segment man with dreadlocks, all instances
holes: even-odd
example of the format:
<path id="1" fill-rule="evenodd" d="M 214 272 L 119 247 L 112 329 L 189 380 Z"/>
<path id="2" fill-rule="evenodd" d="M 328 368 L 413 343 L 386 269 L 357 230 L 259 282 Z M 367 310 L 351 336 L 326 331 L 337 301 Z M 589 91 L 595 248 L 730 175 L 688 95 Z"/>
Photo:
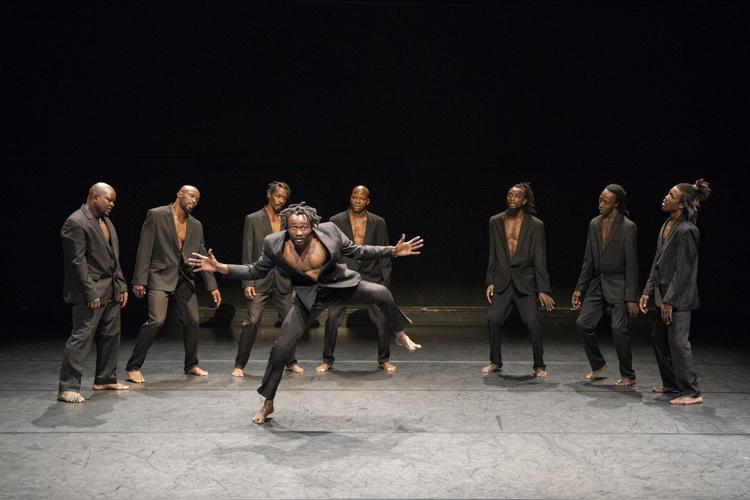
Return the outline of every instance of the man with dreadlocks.
<path id="1" fill-rule="evenodd" d="M 408 241 L 402 236 L 395 246 L 356 245 L 333 223 L 321 223 L 315 209 L 303 203 L 291 205 L 280 213 L 285 230 L 265 237 L 262 256 L 255 263 L 248 265 L 231 265 L 220 263 L 209 249 L 207 256 L 194 253 L 190 261 L 196 271 L 218 272 L 233 279 L 250 280 L 261 278 L 277 267 L 289 275 L 295 292 L 295 301 L 282 325 L 280 334 L 271 352 L 265 374 L 258 392 L 266 398 L 263 405 L 253 418 L 253 423 L 262 424 L 274 410 L 273 402 L 287 359 L 314 316 L 313 310 L 341 304 L 378 305 L 385 316 L 389 328 L 395 332 L 396 342 L 413 352 L 421 347 L 410 340 L 403 330 L 411 322 L 395 304 L 392 296 L 386 287 L 379 284 L 363 281 L 359 274 L 337 263 L 342 256 L 358 259 L 371 259 L 415 255 L 423 245 L 423 240 L 418 236 Z"/>
<path id="2" fill-rule="evenodd" d="M 598 202 L 599 215 L 590 221 L 582 268 L 571 301 L 573 310 L 581 310 L 575 325 L 583 343 L 592 370 L 584 376 L 588 380 L 594 380 L 609 367 L 599 348 L 595 333 L 596 327 L 606 309 L 611 319 L 611 327 L 619 363 L 621 377 L 615 382 L 615 386 L 630 386 L 635 384 L 635 373 L 632 367 L 632 356 L 630 340 L 628 333 L 628 317 L 635 318 L 638 313 L 638 277 L 637 226 L 627 217 L 626 192 L 622 186 L 610 183 L 600 194 Z"/>
<path id="3" fill-rule="evenodd" d="M 543 356 L 543 349 L 537 301 L 548 311 L 553 310 L 555 302 L 550 296 L 551 288 L 546 263 L 546 248 L 543 222 L 536 217 L 534 196 L 529 182 L 521 182 L 511 187 L 506 196 L 507 210 L 490 218 L 489 223 L 489 259 L 486 276 L 486 298 L 490 304 L 488 318 L 490 342 L 490 364 L 482 368 L 485 375 L 502 368 L 501 343 L 501 332 L 514 304 L 530 335 L 533 351 L 535 377 L 547 377 Z"/>
<path id="4" fill-rule="evenodd" d="M 681 183 L 671 188 L 662 201 L 661 209 L 670 215 L 662 227 L 658 236 L 656 253 L 647 282 L 639 302 L 641 312 L 646 313 L 649 298 L 653 295 L 660 313 L 654 323 L 652 334 L 657 361 L 663 385 L 653 388 L 653 392 L 660 393 L 679 392 L 679 396 L 669 402 L 674 405 L 688 405 L 704 403 L 698 385 L 697 376 L 694 370 L 691 346 L 689 339 L 691 312 L 699 306 L 697 283 L 699 232 L 696 223 L 699 205 L 711 195 L 710 183 L 700 178 L 694 184 Z"/>

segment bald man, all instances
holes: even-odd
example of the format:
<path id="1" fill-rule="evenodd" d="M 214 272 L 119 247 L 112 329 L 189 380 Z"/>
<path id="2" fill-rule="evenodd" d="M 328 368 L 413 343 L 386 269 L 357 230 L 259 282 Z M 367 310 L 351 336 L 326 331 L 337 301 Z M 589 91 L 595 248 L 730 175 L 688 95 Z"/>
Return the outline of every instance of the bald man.
<path id="1" fill-rule="evenodd" d="M 145 379 L 140 370 L 157 333 L 165 322 L 169 302 L 174 301 L 182 325 L 185 354 L 184 370 L 187 375 L 206 376 L 208 372 L 199 367 L 197 354 L 198 348 L 199 312 L 195 279 L 187 260 L 193 252 L 206 252 L 202 224 L 191 215 L 200 200 L 200 192 L 193 186 L 185 185 L 178 191 L 175 201 L 171 204 L 149 210 L 141 231 L 132 284 L 133 294 L 139 298 L 148 297 L 148 319 L 140 328 L 133 352 L 127 364 L 128 378 L 135 383 L 144 383 Z M 204 284 L 211 294 L 217 308 L 222 301 L 213 273 L 203 272 Z"/>
<path id="2" fill-rule="evenodd" d="M 86 358 L 95 338 L 97 355 L 93 390 L 126 390 L 129 386 L 118 383 L 116 375 L 118 350 L 121 330 L 120 311 L 128 302 L 127 284 L 123 276 L 119 260 L 119 243 L 116 231 L 108 216 L 115 205 L 116 193 L 112 187 L 104 183 L 98 183 L 90 188 L 85 203 L 66 220 L 61 230 L 65 274 L 63 295 L 65 302 L 73 305 L 72 316 L 73 328 L 65 346 L 59 382 L 58 400 L 69 403 L 82 403 L 86 400 L 80 393 L 82 370 Z"/>

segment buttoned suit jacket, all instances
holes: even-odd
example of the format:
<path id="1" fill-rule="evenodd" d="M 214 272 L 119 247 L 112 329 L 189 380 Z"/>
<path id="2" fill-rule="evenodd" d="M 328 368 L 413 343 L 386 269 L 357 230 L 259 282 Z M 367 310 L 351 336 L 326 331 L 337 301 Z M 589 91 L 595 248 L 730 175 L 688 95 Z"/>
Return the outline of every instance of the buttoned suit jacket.
<path id="1" fill-rule="evenodd" d="M 389 286 L 391 278 L 392 265 L 390 256 L 374 260 L 356 260 L 343 256 L 342 261 L 347 267 L 360 273 L 363 279 L 367 281 Z M 367 220 L 364 241 L 364 245 L 388 246 L 388 235 L 386 222 L 383 218 L 366 210 Z M 335 224 L 350 240 L 354 240 L 349 209 L 330 217 L 329 221 Z"/>
<path id="2" fill-rule="evenodd" d="M 266 207 L 247 215 L 245 219 L 243 237 L 242 264 L 251 264 L 260 258 L 263 250 L 263 245 L 265 237 L 273 233 L 270 219 Z M 289 278 L 284 272 L 279 269 L 275 269 L 265 277 L 254 280 L 244 280 L 241 288 L 254 287 L 257 293 L 267 293 L 275 287 L 282 293 L 287 294 L 292 292 L 292 286 Z"/>

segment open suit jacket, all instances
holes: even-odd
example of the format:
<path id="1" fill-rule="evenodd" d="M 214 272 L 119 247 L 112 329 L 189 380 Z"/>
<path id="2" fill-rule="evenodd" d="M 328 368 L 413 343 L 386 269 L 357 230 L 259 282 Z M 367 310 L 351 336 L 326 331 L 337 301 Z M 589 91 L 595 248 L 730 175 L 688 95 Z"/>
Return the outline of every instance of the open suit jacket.
<path id="1" fill-rule="evenodd" d="M 665 242 L 662 237 L 666 225 L 666 221 L 659 232 L 656 253 L 643 294 L 654 298 L 658 308 L 663 304 L 672 305 L 677 311 L 686 311 L 698 308 L 700 304 L 697 286 L 699 229 L 691 222 L 683 218 L 673 224 Z"/>
<path id="2" fill-rule="evenodd" d="M 186 234 L 181 253 L 175 225 L 171 205 L 154 208 L 149 210 L 141 230 L 132 283 L 136 285 L 145 285 L 149 288 L 169 292 L 175 291 L 180 273 L 195 289 L 194 276 L 187 263 L 187 259 L 194 252 L 206 255 L 202 225 L 198 220 L 189 215 L 187 223 Z M 213 273 L 203 272 L 204 281 L 209 292 L 218 288 Z"/>
<path id="3" fill-rule="evenodd" d="M 266 207 L 247 215 L 245 219 L 244 229 L 242 259 L 242 264 L 250 264 L 259 259 L 262 253 L 264 240 L 266 236 L 273 233 L 273 231 L 268 213 Z M 274 269 L 274 271 L 269 273 L 266 277 L 254 280 L 244 280 L 241 288 L 252 287 L 256 288 L 256 293 L 267 293 L 275 287 L 282 293 L 286 294 L 291 293 L 292 289 L 290 281 L 288 276 L 278 269 Z"/>
<path id="4" fill-rule="evenodd" d="M 392 264 L 389 255 L 388 257 L 375 260 L 355 260 L 344 256 L 341 261 L 351 269 L 359 272 L 364 280 L 388 286 L 390 284 Z M 366 211 L 367 221 L 365 233 L 364 244 L 369 245 L 388 246 L 388 236 L 386 222 L 382 217 Z M 353 231 L 348 209 L 331 217 L 330 222 L 334 223 L 349 239 L 354 240 Z"/>
<path id="5" fill-rule="evenodd" d="M 391 256 L 392 246 L 378 246 L 356 245 L 334 224 L 329 222 L 320 224 L 312 230 L 323 245 L 329 256 L 316 281 L 287 263 L 283 257 L 284 245 L 288 235 L 287 231 L 274 232 L 265 238 L 262 256 L 255 263 L 248 265 L 229 265 L 228 278 L 244 280 L 251 280 L 265 277 L 275 266 L 290 276 L 291 283 L 297 296 L 308 311 L 313 308 L 319 287 L 342 288 L 356 287 L 362 279 L 359 274 L 338 263 L 342 256 L 358 259 L 376 259 Z"/>
<path id="6" fill-rule="evenodd" d="M 623 302 L 638 302 L 639 296 L 638 276 L 639 272 L 637 248 L 637 227 L 631 220 L 622 213 L 618 211 L 613 222 L 606 247 L 603 246 L 602 237 L 603 216 L 599 215 L 590 221 L 583 263 L 577 284 L 575 289 L 584 293 L 588 290 L 593 290 L 600 285 L 602 294 L 607 303 L 612 304 Z"/>
<path id="7" fill-rule="evenodd" d="M 84 205 L 66 219 L 61 231 L 61 236 L 64 258 L 64 268 L 65 274 L 63 290 L 64 302 L 72 304 L 87 304 L 98 297 L 103 304 L 113 299 L 119 300 L 120 294 L 128 289 L 119 263 L 119 240 L 115 229 L 109 218 L 105 216 L 104 220 L 110 235 L 110 244 L 106 242 L 98 221 Z"/>
<path id="8" fill-rule="evenodd" d="M 538 292 L 551 293 L 551 287 L 546 265 L 546 247 L 543 221 L 525 212 L 519 235 L 515 256 L 511 259 L 507 243 L 504 227 L 506 211 L 489 218 L 489 259 L 486 276 L 486 285 L 494 284 L 496 293 L 501 293 L 512 283 L 521 295 L 532 295 Z"/>

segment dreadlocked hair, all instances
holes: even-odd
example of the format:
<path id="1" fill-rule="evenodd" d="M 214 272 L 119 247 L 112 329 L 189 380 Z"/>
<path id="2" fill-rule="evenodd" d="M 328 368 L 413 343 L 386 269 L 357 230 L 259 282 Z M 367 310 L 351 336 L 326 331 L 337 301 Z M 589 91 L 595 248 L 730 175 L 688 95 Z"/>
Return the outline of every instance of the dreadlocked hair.
<path id="1" fill-rule="evenodd" d="M 531 181 L 526 181 L 517 183 L 512 187 L 517 188 L 524 189 L 524 196 L 527 202 L 523 207 L 524 211 L 532 215 L 536 215 L 537 213 L 535 206 L 535 200 L 533 191 L 531 187 Z"/>
<path id="2" fill-rule="evenodd" d="M 684 212 L 690 222 L 696 222 L 698 215 L 698 209 L 701 203 L 710 196 L 712 191 L 708 182 L 701 178 L 694 182 L 694 184 L 686 183 L 677 184 L 677 189 L 682 192 L 683 196 Z"/>
<path id="3" fill-rule="evenodd" d="M 618 203 L 618 210 L 625 215 L 629 215 L 626 205 L 627 194 L 625 190 L 621 185 L 615 184 L 608 184 L 605 189 L 611 192 L 615 197 Z"/>
<path id="4" fill-rule="evenodd" d="M 280 181 L 271 181 L 267 186 L 266 193 L 269 194 L 275 193 L 276 189 L 284 189 L 287 191 L 287 195 L 291 197 L 291 191 L 289 186 L 287 183 Z"/>
<path id="5" fill-rule="evenodd" d="M 307 218 L 308 221 L 312 227 L 316 227 L 321 222 L 321 217 L 317 214 L 317 210 L 313 207 L 307 205 L 305 201 L 300 202 L 302 203 L 290 205 L 279 213 L 281 220 L 282 228 L 286 228 L 288 218 L 293 215 L 301 215 Z"/>

